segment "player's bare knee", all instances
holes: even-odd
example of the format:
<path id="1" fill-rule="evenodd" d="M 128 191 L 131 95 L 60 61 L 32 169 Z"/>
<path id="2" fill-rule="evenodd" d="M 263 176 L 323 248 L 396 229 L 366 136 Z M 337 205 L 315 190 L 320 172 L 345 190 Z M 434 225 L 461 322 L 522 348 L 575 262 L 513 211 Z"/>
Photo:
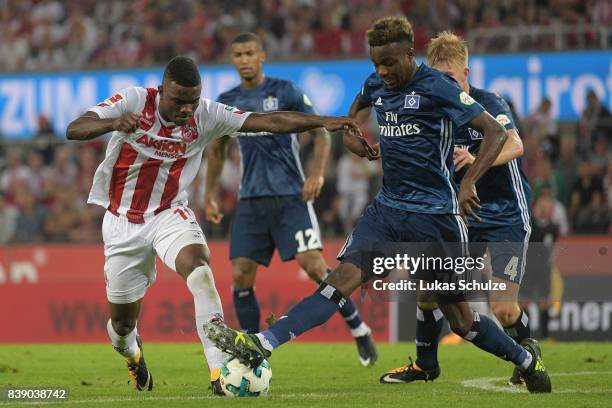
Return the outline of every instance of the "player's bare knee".
<path id="1" fill-rule="evenodd" d="M 176 259 L 175 264 L 177 273 L 185 279 L 190 275 L 193 270 L 201 266 L 205 266 L 209 265 L 210 259 L 210 251 L 206 246 L 200 245 L 189 245 L 182 249 Z"/>
<path id="2" fill-rule="evenodd" d="M 441 305 L 441 309 L 449 323 L 451 330 L 456 334 L 464 338 L 470 331 L 473 325 L 474 317 L 473 312 L 465 302 L 461 302 L 459 303 Z"/>
<path id="3" fill-rule="evenodd" d="M 114 331 L 120 336 L 125 336 L 133 331 L 136 326 L 136 319 L 127 317 L 123 317 L 118 319 L 111 319 L 112 326 Z"/>
<path id="4" fill-rule="evenodd" d="M 309 252 L 296 255 L 296 260 L 302 269 L 304 270 L 311 280 L 317 281 L 322 279 L 326 275 L 327 271 L 327 266 L 321 255 L 320 251 L 309 251 Z"/>
<path id="5" fill-rule="evenodd" d="M 326 279 L 326 283 L 338 289 L 345 297 L 349 297 L 353 292 L 357 288 L 361 285 L 362 279 L 362 272 L 358 267 L 350 263 L 342 263 L 330 273 Z"/>
<path id="6" fill-rule="evenodd" d="M 491 302 L 491 310 L 502 326 L 506 327 L 510 325 L 514 324 L 520 315 L 520 308 L 517 303 L 509 302 Z"/>
<path id="7" fill-rule="evenodd" d="M 452 317 L 454 318 L 449 318 L 448 320 L 450 328 L 454 333 L 461 337 L 465 337 L 469 332 L 472 326 L 472 322 L 461 318 L 456 316 Z"/>
<path id="8" fill-rule="evenodd" d="M 237 259 L 232 261 L 232 267 L 233 287 L 240 289 L 244 289 L 253 287 L 255 280 L 257 268 L 258 264 L 254 261 L 246 259 Z"/>
<path id="9" fill-rule="evenodd" d="M 248 288 L 253 286 L 255 281 L 255 273 L 251 271 L 247 270 L 243 270 L 238 268 L 234 268 L 233 273 L 233 283 L 234 287 L 239 288 Z"/>

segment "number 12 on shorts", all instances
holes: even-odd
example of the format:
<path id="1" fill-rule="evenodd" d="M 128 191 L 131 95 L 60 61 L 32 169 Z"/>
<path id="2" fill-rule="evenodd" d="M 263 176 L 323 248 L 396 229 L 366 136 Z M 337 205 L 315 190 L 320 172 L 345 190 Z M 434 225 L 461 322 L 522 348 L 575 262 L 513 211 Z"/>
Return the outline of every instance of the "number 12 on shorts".
<path id="1" fill-rule="evenodd" d="M 322 247 L 321 246 L 318 237 L 313 228 L 309 228 L 304 231 L 299 231 L 295 234 L 295 238 L 298 244 L 297 253 L 304 252 L 308 250 L 318 249 Z M 305 242 L 307 238 L 307 243 Z"/>

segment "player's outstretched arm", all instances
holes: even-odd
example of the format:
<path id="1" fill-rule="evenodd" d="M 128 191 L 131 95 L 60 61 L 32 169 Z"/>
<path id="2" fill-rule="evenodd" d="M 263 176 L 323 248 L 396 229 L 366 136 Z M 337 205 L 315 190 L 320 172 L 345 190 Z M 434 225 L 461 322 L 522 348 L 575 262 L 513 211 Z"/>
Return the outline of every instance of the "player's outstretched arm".
<path id="1" fill-rule="evenodd" d="M 227 155 L 229 143 L 229 137 L 225 136 L 215 140 L 207 146 L 207 169 L 205 195 L 205 220 L 218 224 L 224 216 L 219 210 L 217 201 L 219 189 L 220 178 Z"/>
<path id="2" fill-rule="evenodd" d="M 282 133 L 280 134 L 305 132 L 317 128 L 324 128 L 330 132 L 342 129 L 351 129 L 356 132 L 360 133 L 358 125 L 354 119 L 346 117 L 335 117 L 314 115 L 297 112 L 277 111 L 279 112 L 259 113 L 251 113 L 245 121 L 240 129 L 243 132 L 259 132 L 263 131 L 273 133 Z"/>
<path id="3" fill-rule="evenodd" d="M 324 183 L 324 179 L 325 169 L 331 146 L 329 133 L 324 128 L 318 128 L 310 131 L 310 134 L 314 136 L 314 153 L 311 171 L 304 183 L 303 192 L 303 197 L 305 201 L 308 201 L 316 199 L 320 193 Z"/>
<path id="4" fill-rule="evenodd" d="M 355 134 L 351 132 L 345 132 L 343 138 L 343 143 L 348 150 L 360 157 L 365 157 L 369 160 L 376 160 L 380 158 L 380 150 L 378 145 L 372 146 L 369 145 L 366 140 L 361 137 L 355 137 Z M 354 100 L 349 110 L 349 117 L 354 118 L 360 123 L 364 123 L 369 116 L 371 108 L 370 106 L 363 103 L 359 95 L 357 95 Z"/>
<path id="5" fill-rule="evenodd" d="M 70 123 L 67 129 L 67 139 L 72 140 L 90 140 L 113 131 L 121 131 L 127 133 L 132 133 L 139 127 L 141 114 L 139 113 L 128 112 L 122 115 L 118 118 L 101 119 L 97 113 L 89 111 L 84 114 Z"/>
<path id="6" fill-rule="evenodd" d="M 476 192 L 475 184 L 491 166 L 498 156 L 504 145 L 508 137 L 505 128 L 494 118 L 486 111 L 481 113 L 469 123 L 469 126 L 479 131 L 484 135 L 483 140 L 480 146 L 479 153 L 471 167 L 467 171 L 461 182 L 458 200 L 462 215 L 467 216 L 472 216 L 479 220 L 474 211 L 480 208 L 480 202 Z"/>

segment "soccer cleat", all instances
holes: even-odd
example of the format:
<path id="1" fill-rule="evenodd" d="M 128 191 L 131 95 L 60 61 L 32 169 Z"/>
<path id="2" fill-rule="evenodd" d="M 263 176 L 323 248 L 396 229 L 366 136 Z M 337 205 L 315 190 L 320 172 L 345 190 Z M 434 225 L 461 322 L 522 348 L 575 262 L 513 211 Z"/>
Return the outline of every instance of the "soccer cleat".
<path id="1" fill-rule="evenodd" d="M 542 361 L 541 352 L 538 342 L 533 339 L 529 338 L 522 341 L 521 345 L 532 355 L 533 359 L 528 369 L 521 372 L 521 376 L 522 376 L 529 392 L 534 393 L 550 393 L 552 388 L 548 373 Z"/>
<path id="2" fill-rule="evenodd" d="M 230 328 L 221 322 L 216 322 L 204 323 L 204 331 L 206 335 L 220 350 L 229 354 L 235 357 L 243 364 L 254 368 L 260 365 L 264 359 L 270 357 L 271 352 L 265 349 L 260 343 L 259 339 L 253 334 L 247 334 Z"/>
<path id="3" fill-rule="evenodd" d="M 218 379 L 214 381 L 211 381 L 211 385 L 210 389 L 212 390 L 212 395 L 215 397 L 224 397 L 226 396 L 222 388 L 221 384 L 220 379 Z"/>
<path id="4" fill-rule="evenodd" d="M 371 332 L 371 330 L 368 330 L 368 333 L 362 336 L 355 337 L 355 343 L 356 341 L 359 357 L 359 361 L 363 367 L 373 366 L 377 360 L 378 356 L 377 352 Z"/>
<path id="5" fill-rule="evenodd" d="M 521 386 L 525 385 L 525 383 L 523 379 L 520 371 L 518 367 L 515 366 L 514 370 L 512 375 L 508 381 L 508 385 L 515 386 Z"/>
<path id="6" fill-rule="evenodd" d="M 144 355 L 141 338 L 137 335 L 136 339 L 139 350 L 137 355 L 132 359 L 126 359 L 130 380 L 135 386 L 138 391 L 146 390 L 151 391 L 153 387 L 153 378 L 145 363 Z"/>
<path id="7" fill-rule="evenodd" d="M 409 364 L 390 371 L 384 374 L 380 378 L 380 383 L 383 384 L 408 383 L 416 381 L 425 381 L 423 382 L 433 381 L 439 377 L 441 371 L 439 366 L 432 370 L 423 370 L 414 364 L 411 357 L 409 357 Z"/>
<path id="8" fill-rule="evenodd" d="M 225 394 L 221 386 L 220 377 L 221 370 L 220 368 L 216 368 L 211 371 L 210 379 L 211 381 L 211 387 L 210 387 L 213 396 L 225 396 Z"/>

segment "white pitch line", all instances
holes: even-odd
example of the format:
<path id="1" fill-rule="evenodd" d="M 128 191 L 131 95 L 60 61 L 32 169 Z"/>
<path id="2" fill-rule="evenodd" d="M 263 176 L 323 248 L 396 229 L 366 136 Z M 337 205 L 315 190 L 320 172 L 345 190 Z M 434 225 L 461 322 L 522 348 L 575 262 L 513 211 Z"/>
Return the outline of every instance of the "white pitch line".
<path id="1" fill-rule="evenodd" d="M 529 393 L 525 387 L 516 387 L 508 385 L 496 385 L 493 383 L 505 380 L 509 377 L 482 377 L 484 378 L 479 378 L 461 381 L 461 384 L 465 387 L 477 388 L 489 391 L 492 391 L 508 393 Z M 612 375 L 612 371 L 583 371 L 582 372 L 550 373 L 551 377 L 573 376 L 602 375 Z M 595 392 L 612 393 L 612 389 L 591 389 L 587 390 L 567 389 L 555 390 L 553 386 L 553 393 L 591 393 Z"/>

